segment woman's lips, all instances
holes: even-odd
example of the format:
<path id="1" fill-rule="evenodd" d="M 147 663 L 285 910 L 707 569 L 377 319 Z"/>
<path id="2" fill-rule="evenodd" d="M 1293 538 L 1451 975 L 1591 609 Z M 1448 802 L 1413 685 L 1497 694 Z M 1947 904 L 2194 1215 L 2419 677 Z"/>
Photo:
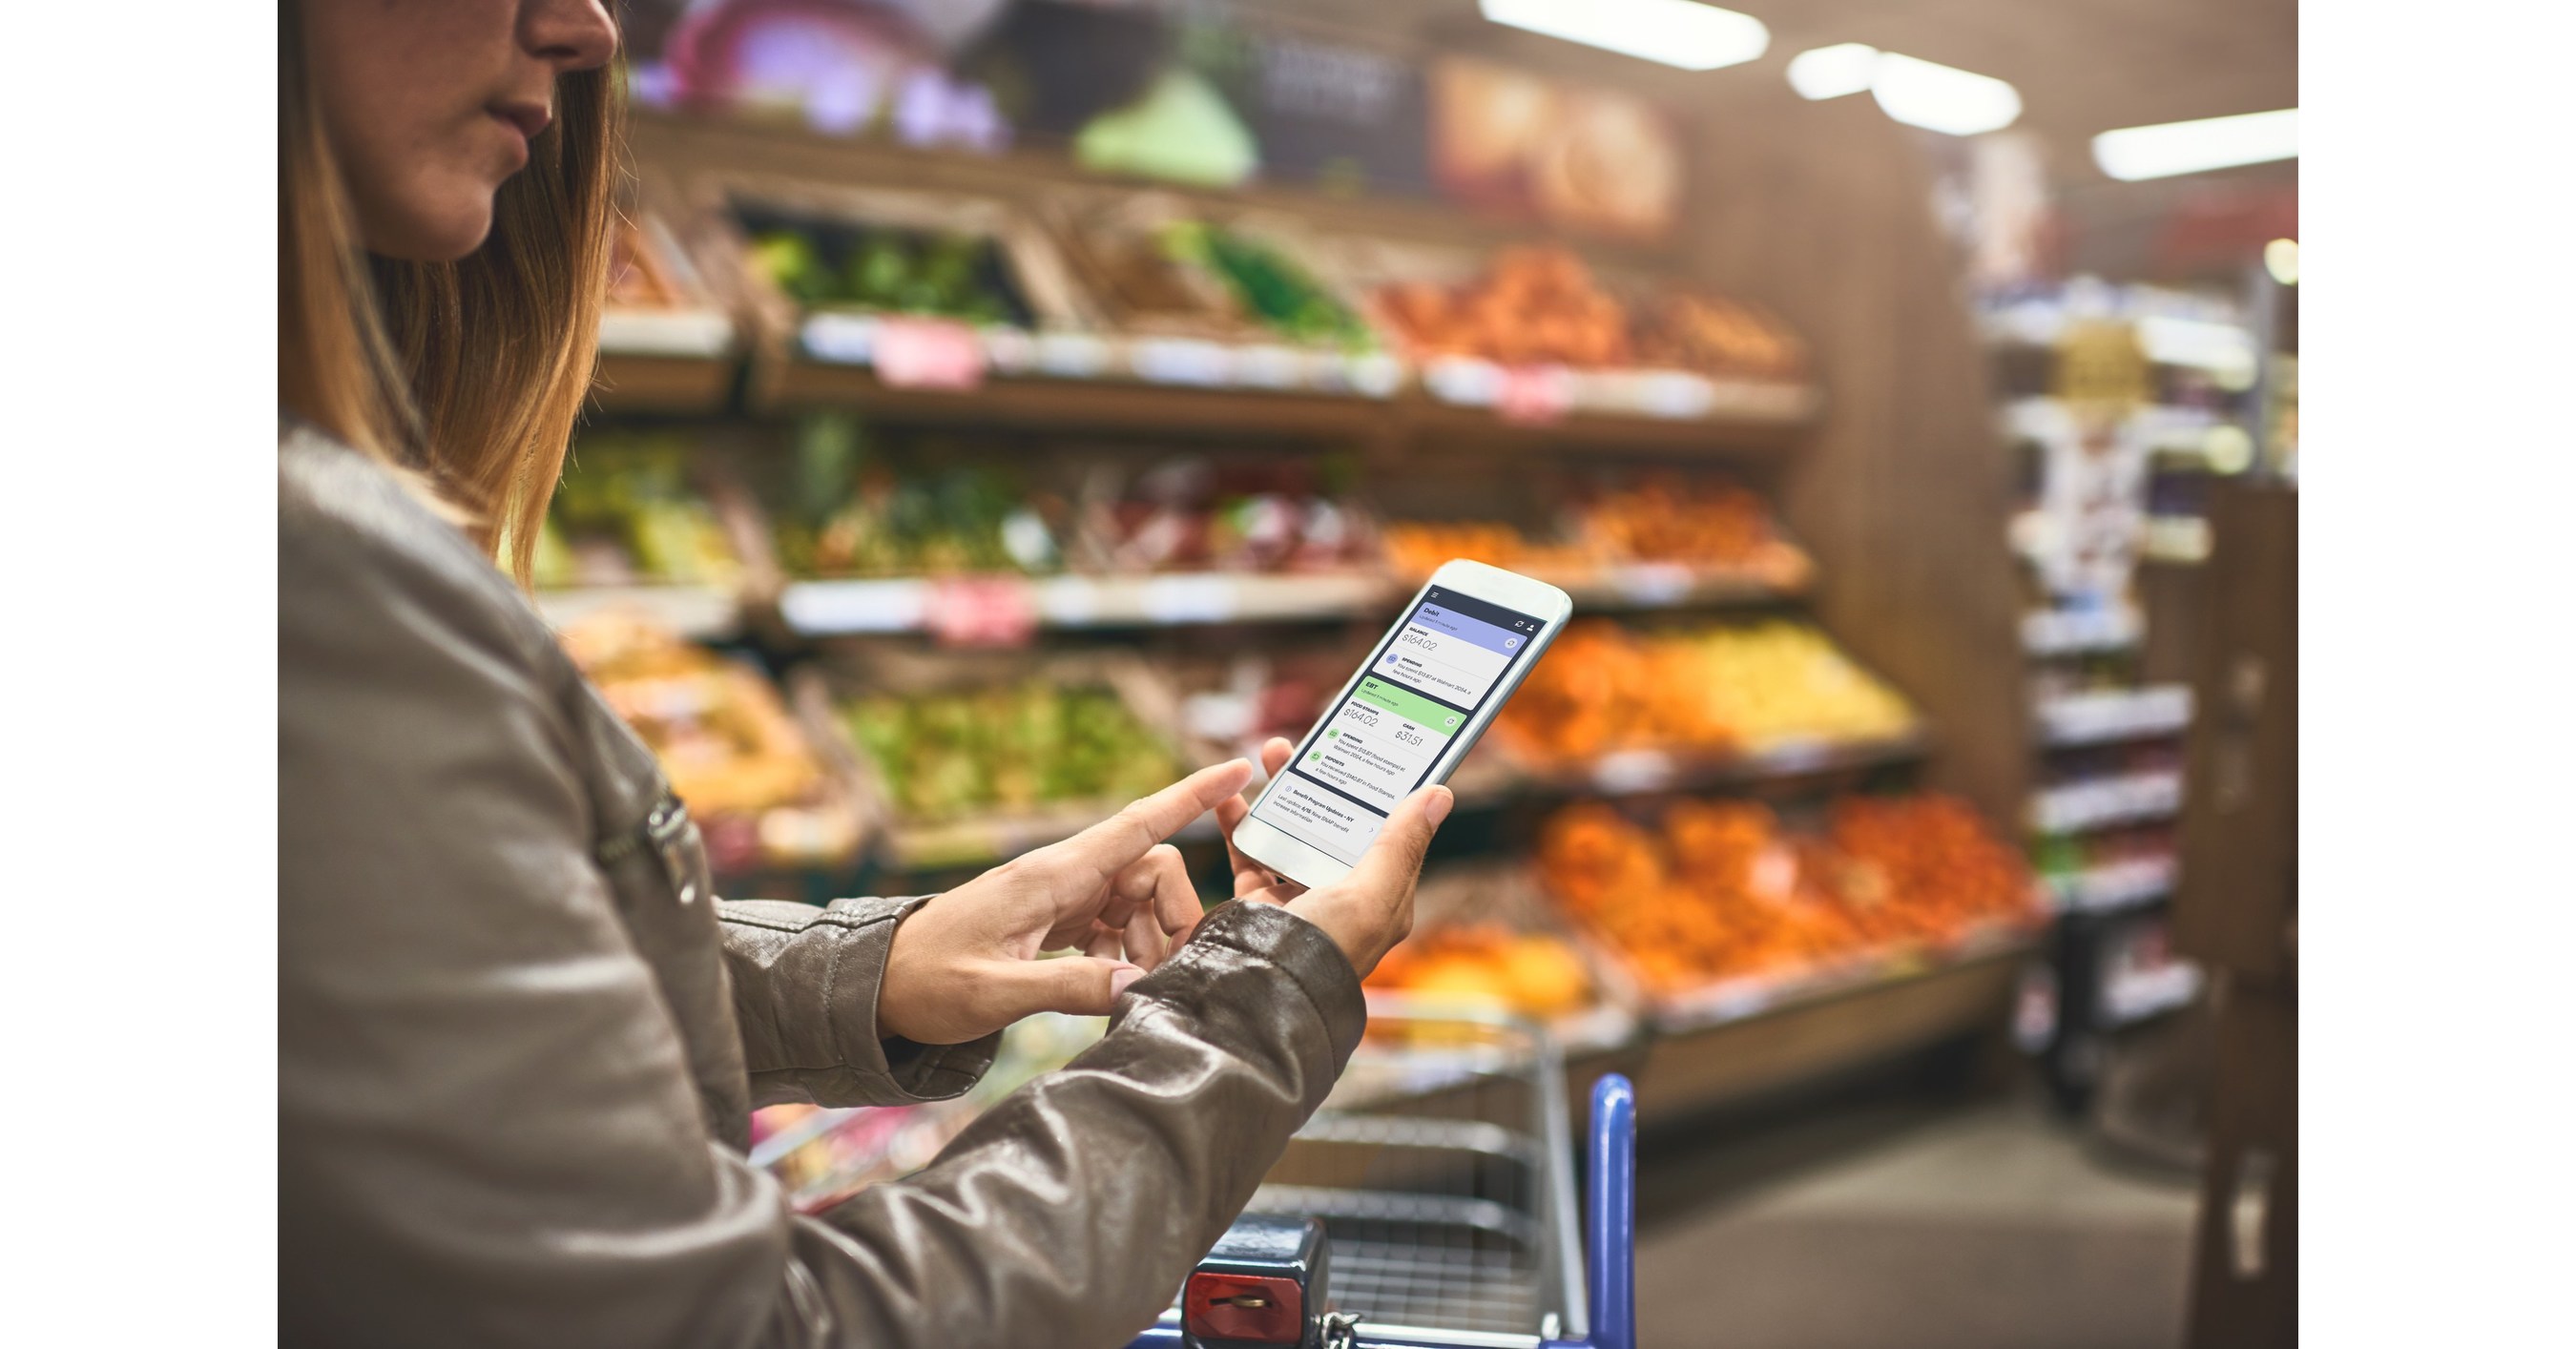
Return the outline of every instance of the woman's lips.
<path id="1" fill-rule="evenodd" d="M 551 113 L 543 103 L 518 102 L 490 105 L 486 112 L 512 136 L 510 140 L 511 162 L 508 172 L 514 173 L 527 164 L 531 156 L 530 142 L 551 123 Z"/>
<path id="2" fill-rule="evenodd" d="M 551 123 L 552 114 L 546 103 L 533 101 L 515 101 L 491 105 L 488 109 L 492 116 L 516 130 L 524 139 L 533 141 Z"/>

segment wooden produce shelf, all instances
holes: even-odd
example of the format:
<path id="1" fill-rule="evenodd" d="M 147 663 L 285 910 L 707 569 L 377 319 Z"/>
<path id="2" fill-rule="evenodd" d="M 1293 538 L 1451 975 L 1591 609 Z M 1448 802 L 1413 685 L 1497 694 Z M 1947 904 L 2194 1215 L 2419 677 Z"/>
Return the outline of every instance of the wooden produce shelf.
<path id="1" fill-rule="evenodd" d="M 1464 804 L 1485 806 L 1535 795 L 1630 795 L 1672 790 L 1690 790 L 1739 785 L 1913 762 L 1929 754 L 1929 740 L 1920 732 L 1889 738 L 1837 743 L 1818 741 L 1785 744 L 1745 755 L 1693 756 L 1654 750 L 1622 751 L 1574 768 L 1525 771 L 1488 792 L 1471 796 Z"/>
<path id="2" fill-rule="evenodd" d="M 920 872 L 995 865 L 1028 851 L 1063 840 L 1111 817 L 1127 803 L 1124 799 L 1056 804 L 1023 813 L 973 816 L 937 823 L 894 823 L 881 834 L 876 844 L 878 860 L 897 872 Z M 1213 815 L 1203 815 L 1170 837 L 1173 842 L 1196 842 L 1219 838 Z"/>
<path id="3" fill-rule="evenodd" d="M 888 423 L 945 426 L 989 426 L 1043 430 L 1146 430 L 1190 434 L 1351 441 L 1382 440 L 1394 426 L 1388 401 L 1326 393 L 1204 388 L 1125 381 L 1032 377 L 991 379 L 973 389 L 956 391 L 888 386 L 867 367 L 791 360 L 759 364 L 752 375 L 751 402 L 762 409 L 849 408 Z"/>
<path id="4" fill-rule="evenodd" d="M 616 413 L 706 413 L 721 410 L 729 399 L 738 362 L 730 357 L 649 355 L 602 352 L 590 396 L 596 411 Z"/>
<path id="5" fill-rule="evenodd" d="M 1783 453 L 1814 420 L 1812 396 L 1799 390 L 1776 406 L 1748 407 L 1698 419 L 1580 413 L 1542 422 L 1514 422 L 1487 408 L 1446 403 L 1417 394 L 1384 399 L 1341 393 L 1036 376 L 996 376 L 969 390 L 890 387 L 867 366 L 790 358 L 755 363 L 748 400 L 763 411 L 846 407 L 895 424 L 1147 431 L 1224 436 L 1359 442 L 1388 449 L 1444 444 L 1503 450 L 1550 449 L 1759 456 Z"/>
<path id="6" fill-rule="evenodd" d="M 633 586 L 587 587 L 539 591 L 536 606 L 549 625 L 559 630 L 597 613 L 615 610 L 636 610 L 683 637 L 699 639 L 732 634 L 740 625 L 740 600 L 732 590 L 714 586 L 640 585 Z"/>
<path id="7" fill-rule="evenodd" d="M 1633 563 L 1612 565 L 1577 574 L 1542 570 L 1531 573 L 1564 589 L 1574 601 L 1576 614 L 1737 605 L 1749 606 L 1784 603 L 1804 599 L 1807 587 L 1777 585 L 1740 571 L 1723 570 L 1672 563 Z"/>
<path id="8" fill-rule="evenodd" d="M 1693 1030 L 1660 1033 L 1651 1041 L 1638 1079 L 1641 1122 L 1649 1125 L 1688 1116 L 1770 1090 L 1866 1064 L 2005 1022 L 2027 943 L 2016 939 L 1946 963 L 1910 971 L 1880 974 L 1852 984 L 1812 988 L 1750 1012 Z"/>
<path id="9" fill-rule="evenodd" d="M 1745 408 L 1706 417 L 1687 418 L 1578 412 L 1550 420 L 1520 421 L 1507 419 L 1490 409 L 1416 397 L 1403 401 L 1404 438 L 1419 444 L 1465 443 L 1492 449 L 1630 452 L 1748 458 L 1773 456 L 1785 452 L 1815 420 L 1812 398 L 1800 399 L 1796 408 Z"/>
<path id="10" fill-rule="evenodd" d="M 1061 575 L 1033 578 L 979 578 L 982 582 L 1024 587 L 1039 626 L 1052 629 L 1089 629 L 1336 620 L 1378 612 L 1398 597 L 1392 583 L 1375 573 L 1349 572 L 1304 574 L 1199 572 L 1128 576 Z M 924 631 L 943 582 L 928 577 L 866 580 L 797 581 L 786 585 L 779 608 L 791 629 L 808 636 Z"/>

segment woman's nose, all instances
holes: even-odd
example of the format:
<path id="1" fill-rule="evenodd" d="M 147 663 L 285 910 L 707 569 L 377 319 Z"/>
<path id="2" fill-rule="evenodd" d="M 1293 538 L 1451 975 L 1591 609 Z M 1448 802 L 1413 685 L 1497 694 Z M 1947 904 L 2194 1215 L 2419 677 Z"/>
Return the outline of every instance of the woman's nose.
<path id="1" fill-rule="evenodd" d="M 564 71 L 590 70 L 605 65 L 615 52 L 618 32 L 602 0 L 526 0 L 521 13 L 520 39 L 524 49 Z"/>

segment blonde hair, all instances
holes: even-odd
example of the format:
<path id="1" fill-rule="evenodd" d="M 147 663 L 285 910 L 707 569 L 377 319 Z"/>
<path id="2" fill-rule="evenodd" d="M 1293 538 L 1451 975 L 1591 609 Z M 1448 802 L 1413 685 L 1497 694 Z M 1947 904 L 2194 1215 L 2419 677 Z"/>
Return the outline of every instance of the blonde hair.
<path id="1" fill-rule="evenodd" d="M 530 584 L 537 534 L 595 370 L 598 320 L 608 280 L 624 112 L 609 70 L 569 73 L 557 80 L 554 123 L 531 143 L 530 163 L 497 192 L 491 236 L 472 255 L 453 263 L 405 262 L 367 255 L 312 92 L 298 0 L 286 0 L 280 16 L 279 194 L 279 403 L 401 472 L 509 568 L 523 586 Z"/>

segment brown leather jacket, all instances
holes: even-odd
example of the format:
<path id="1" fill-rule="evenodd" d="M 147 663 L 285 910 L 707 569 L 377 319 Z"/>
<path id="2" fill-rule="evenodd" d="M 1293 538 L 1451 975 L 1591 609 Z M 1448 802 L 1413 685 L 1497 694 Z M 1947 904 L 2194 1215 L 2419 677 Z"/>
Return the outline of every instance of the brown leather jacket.
<path id="1" fill-rule="evenodd" d="M 650 756 L 582 679 L 532 609 L 487 560 L 368 458 L 293 424 L 280 443 L 280 1310 L 285 1341 L 298 1344 L 540 1346 L 1115 1346 L 1152 1322 L 1334 1081 L 1365 1023 L 1355 972 L 1322 932 L 1279 907 L 1232 905 L 1210 916 L 1189 945 L 1122 997 L 1105 1041 L 992 1109 L 914 1179 L 873 1188 L 815 1219 L 793 1215 L 771 1177 L 745 1163 L 746 1113 L 754 1103 L 899 1104 L 958 1095 L 991 1063 L 994 1040 L 936 1049 L 880 1036 L 874 1010 L 894 924 L 921 900 L 847 899 L 828 908 L 715 900 L 695 828 L 672 801 Z"/>

